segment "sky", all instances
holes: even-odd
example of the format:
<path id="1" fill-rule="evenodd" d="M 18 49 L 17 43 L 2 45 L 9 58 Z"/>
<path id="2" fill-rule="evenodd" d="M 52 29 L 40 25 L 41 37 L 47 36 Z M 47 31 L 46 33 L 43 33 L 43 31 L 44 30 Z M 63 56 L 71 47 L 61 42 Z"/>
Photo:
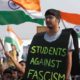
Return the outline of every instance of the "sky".
<path id="1" fill-rule="evenodd" d="M 80 0 L 40 0 L 41 10 L 43 16 L 44 18 L 44 14 L 46 10 L 52 8 L 57 9 L 62 11 L 71 13 L 75 13 L 79 14 L 80 12 Z M 14 30 L 23 40 L 28 39 L 32 39 L 36 32 L 37 32 L 36 29 L 37 31 L 37 26 L 42 26 L 40 25 L 35 23 L 28 22 L 18 25 L 11 25 L 14 29 Z M 4 26 L 0 25 L 0 37 L 3 38 L 7 35 L 7 34 L 6 30 L 7 26 Z M 4 1 L 8 1 L 6 0 L 0 0 L 0 7 L 4 7 L 5 5 L 6 4 L 2 2 Z M 74 25 L 67 23 L 69 24 L 65 23 L 67 27 L 73 27 Z M 7 3 L 6 8 L 0 8 L 0 10 L 5 10 L 8 6 L 8 5 Z M 60 26 L 61 28 L 65 28 L 64 27 L 62 23 L 61 21 Z"/>

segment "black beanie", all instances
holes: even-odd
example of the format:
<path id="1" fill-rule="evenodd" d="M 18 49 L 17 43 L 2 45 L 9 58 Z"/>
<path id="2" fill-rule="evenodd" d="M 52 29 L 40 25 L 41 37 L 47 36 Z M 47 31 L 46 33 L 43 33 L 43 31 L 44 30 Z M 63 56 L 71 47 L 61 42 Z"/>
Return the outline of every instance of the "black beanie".
<path id="1" fill-rule="evenodd" d="M 53 15 L 54 16 L 59 20 L 60 20 L 60 11 L 59 11 L 55 9 L 49 9 L 45 12 L 45 16 L 49 15 Z"/>

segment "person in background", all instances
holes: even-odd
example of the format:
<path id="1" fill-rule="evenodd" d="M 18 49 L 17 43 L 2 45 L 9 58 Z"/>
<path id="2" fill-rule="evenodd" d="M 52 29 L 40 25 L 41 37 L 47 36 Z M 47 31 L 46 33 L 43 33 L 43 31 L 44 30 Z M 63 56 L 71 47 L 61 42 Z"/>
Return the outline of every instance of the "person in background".
<path id="1" fill-rule="evenodd" d="M 6 60 L 6 55 L 5 57 L 4 51 L 3 42 L 1 38 L 0 39 L 0 80 L 1 80 L 2 76 L 2 74 L 5 68 L 6 68 L 8 67 L 4 65 L 7 65 L 5 64 Z"/>
<path id="2" fill-rule="evenodd" d="M 16 67 L 12 66 L 11 65 L 8 69 L 12 70 L 11 71 L 11 80 L 18 80 L 18 71 Z"/>
<path id="3" fill-rule="evenodd" d="M 0 63 L 0 80 L 2 79 L 2 75 L 3 71 L 2 65 Z"/>
<path id="4" fill-rule="evenodd" d="M 3 71 L 2 80 L 17 80 L 18 79 L 17 70 L 14 66 L 11 66 L 9 67 Z"/>
<path id="5" fill-rule="evenodd" d="M 23 74 L 19 69 L 18 71 L 18 80 L 21 80 L 23 78 Z M 23 60 L 22 59 L 19 63 L 23 68 L 24 70 L 26 66 L 26 62 Z"/>
<path id="6" fill-rule="evenodd" d="M 26 61 L 28 53 L 28 51 L 30 44 L 26 45 L 28 46 L 23 46 L 23 53 L 22 58 L 25 62 Z"/>
<path id="7" fill-rule="evenodd" d="M 8 68 L 4 70 L 2 75 L 2 79 L 0 80 L 11 80 L 12 78 L 12 74 L 11 76 L 12 73 L 10 69 Z"/>
<path id="8" fill-rule="evenodd" d="M 18 61 L 18 55 L 19 55 L 16 49 L 16 46 L 13 44 L 11 44 L 11 46 L 12 50 L 10 51 L 9 52 L 11 56 L 12 56 L 14 60 Z M 11 59 L 8 57 L 8 66 L 15 66 Z"/>
<path id="9" fill-rule="evenodd" d="M 5 52 L 6 57 L 10 59 L 13 63 L 19 72 L 20 71 L 23 75 L 25 72 L 25 67 L 24 62 L 22 65 L 22 62 L 19 63 L 16 58 L 15 60 L 12 55 L 11 56 L 10 52 Z"/>

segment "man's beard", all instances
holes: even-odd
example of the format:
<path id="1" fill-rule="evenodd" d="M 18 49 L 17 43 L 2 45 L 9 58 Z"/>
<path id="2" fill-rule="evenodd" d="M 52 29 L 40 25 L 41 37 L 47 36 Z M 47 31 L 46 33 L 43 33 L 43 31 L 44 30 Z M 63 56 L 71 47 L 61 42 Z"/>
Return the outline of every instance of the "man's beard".
<path id="1" fill-rule="evenodd" d="M 47 24 L 46 22 L 47 28 L 52 29 L 53 29 L 53 27 L 51 23 L 47 22 Z"/>
<path id="2" fill-rule="evenodd" d="M 52 25 L 48 25 L 46 26 L 50 29 L 53 29 Z"/>

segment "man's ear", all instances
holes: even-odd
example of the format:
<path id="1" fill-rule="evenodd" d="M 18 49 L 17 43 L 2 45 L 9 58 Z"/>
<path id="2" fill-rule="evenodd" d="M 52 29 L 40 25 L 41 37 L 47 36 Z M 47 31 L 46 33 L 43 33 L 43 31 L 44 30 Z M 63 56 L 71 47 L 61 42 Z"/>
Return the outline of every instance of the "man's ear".
<path id="1" fill-rule="evenodd" d="M 60 19 L 56 19 L 58 20 L 58 25 L 60 23 Z"/>
<path id="2" fill-rule="evenodd" d="M 58 19 L 56 19 L 56 23 L 57 21 L 59 25 L 60 20 Z"/>

